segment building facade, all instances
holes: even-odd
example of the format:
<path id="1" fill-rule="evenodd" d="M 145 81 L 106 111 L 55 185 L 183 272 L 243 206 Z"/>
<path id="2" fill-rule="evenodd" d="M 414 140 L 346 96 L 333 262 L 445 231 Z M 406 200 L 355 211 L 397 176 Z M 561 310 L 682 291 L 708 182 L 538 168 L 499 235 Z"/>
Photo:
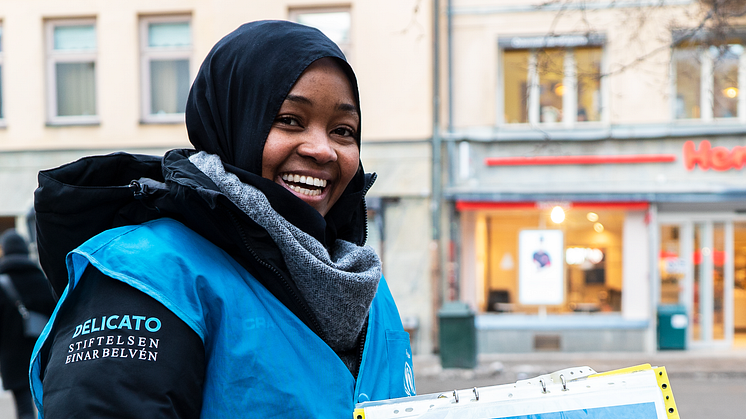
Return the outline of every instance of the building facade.
<path id="1" fill-rule="evenodd" d="M 184 123 L 184 105 L 189 88 L 202 60 L 216 41 L 245 22 L 264 19 L 286 19 L 318 27 L 340 45 L 358 75 L 362 111 L 362 159 L 366 171 L 378 172 L 378 183 L 369 191 L 370 243 L 378 249 L 384 263 L 384 272 L 413 340 L 415 352 L 432 351 L 433 312 L 430 259 L 430 138 L 432 134 L 432 6 L 415 0 L 401 0 L 328 2 L 314 0 L 246 1 L 204 0 L 63 1 L 0 1 L 0 213 L 0 230 L 14 227 L 32 239 L 34 231 L 27 222 L 39 171 L 73 161 L 83 156 L 123 151 L 159 155 L 168 149 L 190 147 Z"/>
<path id="2" fill-rule="evenodd" d="M 202 59 L 218 39 L 245 22 L 262 19 L 287 19 L 318 27 L 341 46 L 359 77 L 363 116 L 362 159 L 365 169 L 380 175 L 368 198 L 370 243 L 381 254 L 384 271 L 417 354 L 438 350 L 437 312 L 443 301 L 459 299 L 475 310 L 479 352 L 582 351 L 651 351 L 657 348 L 658 307 L 675 304 L 683 310 L 675 326 L 686 328 L 686 348 L 725 348 L 746 343 L 746 183 L 743 179 L 746 150 L 746 95 L 739 94 L 746 81 L 745 35 L 736 22 L 717 43 L 699 28 L 703 11 L 698 0 L 645 1 L 389 0 L 312 1 L 134 0 L 129 2 L 40 0 L 32 2 L 0 2 L 0 197 L 0 231 L 13 226 L 33 238 L 28 222 L 38 172 L 89 155 L 123 151 L 158 155 L 171 148 L 189 147 L 183 116 L 186 93 Z"/>
<path id="3" fill-rule="evenodd" d="M 661 343 L 657 335 L 659 307 L 673 305 L 681 312 L 664 329 L 685 329 L 684 348 L 727 348 L 746 344 L 746 123 L 746 56 L 743 52 L 744 37 L 735 21 L 725 37 L 711 38 L 707 30 L 696 30 L 704 15 L 699 1 L 559 2 L 453 0 L 448 11 L 450 56 L 448 80 L 450 127 L 447 136 L 452 155 L 445 197 L 452 204 L 458 268 L 449 288 L 476 310 L 479 352 L 584 351 L 653 351 Z"/>

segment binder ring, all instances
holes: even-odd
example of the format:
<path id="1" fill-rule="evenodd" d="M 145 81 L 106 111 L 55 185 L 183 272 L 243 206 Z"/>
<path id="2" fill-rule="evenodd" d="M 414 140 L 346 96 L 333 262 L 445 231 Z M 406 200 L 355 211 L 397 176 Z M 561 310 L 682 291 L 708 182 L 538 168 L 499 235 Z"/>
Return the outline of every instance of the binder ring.
<path id="1" fill-rule="evenodd" d="M 455 391 L 454 389 L 453 394 L 455 401 L 455 403 L 458 403 L 459 401 L 458 393 L 456 389 Z"/>
<path id="2" fill-rule="evenodd" d="M 477 387 L 474 387 L 473 390 L 473 392 L 475 396 L 475 400 L 478 401 L 479 401 L 479 395 Z"/>
<path id="3" fill-rule="evenodd" d="M 546 384 L 543 379 L 540 379 L 539 381 L 542 387 L 542 393 L 545 394 L 547 393 Z"/>
<path id="4" fill-rule="evenodd" d="M 562 383 L 563 389 L 563 391 L 568 391 L 566 380 L 564 376 L 565 375 L 560 374 L 560 379 Z"/>

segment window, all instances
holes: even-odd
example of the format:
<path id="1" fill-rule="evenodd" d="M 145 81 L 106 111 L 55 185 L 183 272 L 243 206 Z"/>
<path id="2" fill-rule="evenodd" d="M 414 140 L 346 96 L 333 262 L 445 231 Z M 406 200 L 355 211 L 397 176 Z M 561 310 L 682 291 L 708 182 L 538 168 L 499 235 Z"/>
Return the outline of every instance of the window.
<path id="1" fill-rule="evenodd" d="M 154 123 L 183 122 L 187 98 L 191 83 L 191 68 L 192 42 L 190 18 L 183 16 L 173 16 L 171 17 L 150 17 L 141 19 L 141 73 L 142 95 L 142 121 L 148 123 Z"/>
<path id="2" fill-rule="evenodd" d="M 502 102 L 501 123 L 510 124 L 530 123 L 559 124 L 568 127 L 587 121 L 603 121 L 602 87 L 601 83 L 603 51 L 600 45 L 604 38 L 568 35 L 555 37 L 537 37 L 500 39 L 499 44 L 502 48 Z"/>
<path id="3" fill-rule="evenodd" d="M 576 48 L 575 52 L 576 72 L 577 76 L 576 87 L 576 96 L 578 104 L 577 111 L 577 122 L 592 121 L 601 121 L 602 117 L 601 113 L 602 109 L 601 98 L 601 66 L 603 54 L 601 48 Z"/>
<path id="4" fill-rule="evenodd" d="M 701 72 L 701 63 L 696 57 L 696 51 L 685 49 L 678 49 L 673 53 L 674 80 L 676 91 L 675 114 L 676 119 L 701 118 L 701 80 L 700 76 Z"/>
<path id="5" fill-rule="evenodd" d="M 4 112 L 3 87 L 3 67 L 4 69 L 3 54 L 4 50 L 3 45 L 4 38 L 3 33 L 3 27 L 4 26 L 0 25 L 0 126 L 4 126 L 4 122 L 5 116 Z"/>
<path id="6" fill-rule="evenodd" d="M 745 115 L 743 111 L 739 114 L 740 90 L 739 69 L 746 69 L 742 45 L 734 43 L 720 46 L 683 45 L 675 49 L 672 56 L 672 83 L 675 90 L 675 100 L 673 104 L 673 114 L 675 119 L 700 119 L 706 121 L 710 121 L 716 118 L 733 118 Z"/>
<path id="7" fill-rule="evenodd" d="M 350 62 L 352 50 L 350 31 L 351 33 L 351 17 L 350 8 L 342 8 L 295 9 L 290 11 L 290 20 L 309 26 L 314 27 L 318 29 L 338 45 Z"/>
<path id="8" fill-rule="evenodd" d="M 48 121 L 53 124 L 76 124 L 97 123 L 96 82 L 97 43 L 95 21 L 91 20 L 66 20 L 62 21 L 50 21 L 46 23 L 47 46 Z"/>

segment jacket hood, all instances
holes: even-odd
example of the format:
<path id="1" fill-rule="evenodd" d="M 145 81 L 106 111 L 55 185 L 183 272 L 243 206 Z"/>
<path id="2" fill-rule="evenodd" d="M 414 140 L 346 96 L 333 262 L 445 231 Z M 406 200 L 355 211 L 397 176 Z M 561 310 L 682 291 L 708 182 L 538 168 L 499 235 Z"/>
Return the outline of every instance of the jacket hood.
<path id="1" fill-rule="evenodd" d="M 0 236 L 0 246 L 3 255 L 10 255 L 14 254 L 25 255 L 29 254 L 28 244 L 24 238 L 13 229 L 9 229 Z"/>

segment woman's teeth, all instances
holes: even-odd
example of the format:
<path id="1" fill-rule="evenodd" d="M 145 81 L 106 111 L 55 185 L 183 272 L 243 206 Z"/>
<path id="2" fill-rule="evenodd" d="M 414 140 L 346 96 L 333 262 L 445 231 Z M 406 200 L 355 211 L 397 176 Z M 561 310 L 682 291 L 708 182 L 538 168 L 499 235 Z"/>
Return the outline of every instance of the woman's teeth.
<path id="1" fill-rule="evenodd" d="M 312 189 L 288 183 L 288 187 L 292 190 L 298 193 L 311 196 L 316 196 L 321 194 L 323 189 L 327 184 L 327 180 L 316 178 L 309 176 L 303 176 L 295 174 L 284 174 L 280 177 L 286 182 L 291 182 L 303 185 L 307 185 L 312 187 Z"/>
<path id="2" fill-rule="evenodd" d="M 312 186 L 322 187 L 320 188 L 326 187 L 327 181 L 322 179 L 316 178 L 309 176 L 303 176 L 295 174 L 283 174 L 282 179 L 286 181 L 291 182 L 305 184 Z"/>
<path id="3" fill-rule="evenodd" d="M 293 185 L 288 185 L 290 189 L 296 192 L 304 195 L 315 196 L 322 194 L 320 189 L 309 189 L 303 188 Z"/>

